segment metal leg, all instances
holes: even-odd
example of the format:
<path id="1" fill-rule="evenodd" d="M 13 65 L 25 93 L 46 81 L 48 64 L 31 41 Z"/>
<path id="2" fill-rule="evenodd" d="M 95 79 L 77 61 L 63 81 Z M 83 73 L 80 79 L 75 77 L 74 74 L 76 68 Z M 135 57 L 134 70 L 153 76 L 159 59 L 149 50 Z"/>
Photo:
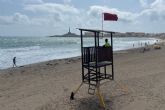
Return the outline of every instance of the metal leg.
<path id="1" fill-rule="evenodd" d="M 112 80 L 114 80 L 114 67 L 112 62 Z"/>
<path id="2" fill-rule="evenodd" d="M 97 94 L 99 98 L 100 104 L 101 107 L 105 108 L 105 103 L 103 98 L 100 92 L 99 85 L 97 88 Z"/>
<path id="3" fill-rule="evenodd" d="M 99 82 L 101 77 L 100 74 L 100 66 L 98 69 L 99 77 Z M 97 74 L 97 73 L 96 72 L 96 74 Z"/>
<path id="4" fill-rule="evenodd" d="M 78 91 L 83 84 L 83 82 L 82 82 L 75 91 L 71 93 L 70 100 L 74 100 L 74 96 Z"/>
<path id="5" fill-rule="evenodd" d="M 105 77 L 106 79 L 106 66 L 104 66 L 104 71 Z"/>

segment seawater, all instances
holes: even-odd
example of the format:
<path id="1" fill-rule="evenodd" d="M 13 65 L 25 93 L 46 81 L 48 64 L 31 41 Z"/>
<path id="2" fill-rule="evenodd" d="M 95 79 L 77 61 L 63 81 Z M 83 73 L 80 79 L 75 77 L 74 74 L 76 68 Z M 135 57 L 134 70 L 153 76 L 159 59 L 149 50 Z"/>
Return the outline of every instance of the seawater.
<path id="1" fill-rule="evenodd" d="M 80 46 L 81 42 L 80 38 L 71 37 L 67 38 L 61 37 L 0 37 L 0 69 L 3 69 L 12 67 L 12 61 L 13 57 L 16 57 L 17 65 L 20 66 L 28 64 L 30 64 L 45 61 L 56 59 L 68 58 L 73 57 L 80 56 L 81 54 L 81 48 Z M 128 48 L 133 48 L 133 44 L 134 44 L 134 48 L 137 47 L 144 46 L 145 43 L 151 44 L 155 43 L 157 39 L 151 38 L 145 38 L 129 37 L 125 37 L 123 38 L 113 38 L 114 51 L 121 50 L 130 49 Z M 87 46 L 93 46 L 94 44 L 94 39 L 92 38 L 85 38 L 84 41 L 84 45 Z M 103 45 L 104 43 L 105 38 L 101 38 L 103 39 L 100 39 L 100 45 Z M 110 38 L 108 38 L 109 40 L 110 42 Z"/>

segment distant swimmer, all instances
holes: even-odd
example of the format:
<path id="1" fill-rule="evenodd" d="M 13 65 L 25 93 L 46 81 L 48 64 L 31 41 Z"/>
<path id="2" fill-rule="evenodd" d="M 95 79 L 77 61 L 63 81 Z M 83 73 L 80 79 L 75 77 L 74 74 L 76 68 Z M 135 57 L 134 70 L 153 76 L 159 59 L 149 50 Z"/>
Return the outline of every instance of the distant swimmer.
<path id="1" fill-rule="evenodd" d="M 13 67 L 17 67 L 16 64 L 16 57 L 14 57 L 13 60 Z"/>

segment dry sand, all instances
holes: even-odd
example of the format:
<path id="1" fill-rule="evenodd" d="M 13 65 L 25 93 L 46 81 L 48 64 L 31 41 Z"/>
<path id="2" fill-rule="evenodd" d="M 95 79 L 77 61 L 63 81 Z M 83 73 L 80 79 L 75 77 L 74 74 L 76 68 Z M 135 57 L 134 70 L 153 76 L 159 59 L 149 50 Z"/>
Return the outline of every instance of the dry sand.
<path id="1" fill-rule="evenodd" d="M 75 96 L 75 100 L 70 101 L 70 94 L 81 82 L 81 58 L 72 58 L 70 59 L 56 60 L 35 64 L 3 70 L 0 70 L 0 110 L 99 110 L 103 109 L 99 105 L 99 101 L 97 95 L 89 95 L 87 92 L 88 86 L 84 84 Z M 165 46 L 162 45 L 162 49 L 158 50 L 154 50 L 153 48 L 149 51 L 142 53 L 141 52 L 142 49 L 135 49 L 123 51 L 118 52 L 114 54 L 115 81 L 110 81 L 106 83 L 101 86 L 101 90 L 108 110 L 165 110 Z M 126 88 L 129 90 L 124 92 L 122 88 L 120 87 L 121 85 Z"/>

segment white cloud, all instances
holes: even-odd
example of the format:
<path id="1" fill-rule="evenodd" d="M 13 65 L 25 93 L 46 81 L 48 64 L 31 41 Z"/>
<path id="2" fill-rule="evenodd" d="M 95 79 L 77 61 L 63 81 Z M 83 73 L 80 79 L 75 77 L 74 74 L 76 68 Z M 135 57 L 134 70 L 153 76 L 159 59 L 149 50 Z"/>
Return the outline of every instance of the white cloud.
<path id="1" fill-rule="evenodd" d="M 0 16 L 0 23 L 1 25 L 5 25 L 18 24 L 29 24 L 30 22 L 29 18 L 28 17 L 28 16 L 18 13 L 16 13 L 12 16 Z"/>
<path id="2" fill-rule="evenodd" d="M 43 0 L 24 0 L 24 3 L 27 4 L 39 4 L 44 3 Z"/>
<path id="3" fill-rule="evenodd" d="M 13 24 L 12 18 L 8 16 L 0 16 L 0 25 L 8 25 Z"/>
<path id="4" fill-rule="evenodd" d="M 138 14 L 124 11 L 120 11 L 117 9 L 113 8 L 109 8 L 105 6 L 91 6 L 88 12 L 88 15 L 90 15 L 94 17 L 101 17 L 101 15 L 103 12 L 114 13 L 112 14 L 117 14 L 117 15 L 119 19 L 119 21 L 126 22 L 133 22 L 138 16 Z"/>
<path id="5" fill-rule="evenodd" d="M 71 3 L 72 0 L 63 0 L 64 3 Z"/>
<path id="6" fill-rule="evenodd" d="M 145 20 L 150 23 L 151 19 L 152 20 L 159 22 L 159 20 L 165 20 L 165 1 L 163 0 L 156 0 L 152 3 L 149 4 L 146 0 L 141 0 L 141 4 L 146 7 L 140 12 L 134 13 L 130 11 L 122 11 L 116 8 L 111 8 L 107 6 L 103 6 L 95 5 L 91 6 L 87 9 L 79 9 L 70 4 L 71 0 L 63 0 L 64 4 L 50 3 L 46 3 L 41 0 L 29 0 L 29 2 L 25 2 L 28 4 L 24 4 L 24 10 L 21 11 L 21 13 L 14 13 L 13 15 L 9 16 L 0 16 L 0 25 L 24 26 L 31 27 L 36 27 L 36 29 L 40 30 L 44 30 L 49 29 L 46 31 L 52 33 L 56 32 L 63 33 L 68 30 L 69 25 L 72 28 L 80 27 L 97 28 L 97 29 L 101 27 L 101 21 L 102 13 L 104 12 L 113 13 L 118 15 L 118 22 L 109 24 L 109 23 L 104 27 L 111 30 L 115 29 L 120 31 L 120 28 L 123 32 L 122 28 L 125 28 L 125 24 L 128 25 L 127 30 L 131 29 L 132 27 L 130 26 L 136 26 L 138 27 L 140 31 L 142 24 L 144 28 L 145 21 L 143 20 Z M 23 12 L 27 12 L 28 10 L 28 14 L 23 14 Z M 28 16 L 29 13 L 32 13 L 31 16 Z M 140 23 L 136 25 L 135 23 Z"/>
<path id="7" fill-rule="evenodd" d="M 13 22 L 16 22 L 14 23 L 18 22 L 22 24 L 25 23 L 25 24 L 29 24 L 30 22 L 29 18 L 28 17 L 28 16 L 18 13 L 15 13 L 13 17 L 12 18 Z"/>
<path id="8" fill-rule="evenodd" d="M 148 0 L 139 0 L 140 3 L 142 7 L 147 7 L 148 5 Z"/>
<path id="9" fill-rule="evenodd" d="M 154 21 L 165 20 L 165 0 L 156 0 L 152 3 L 150 4 L 149 5 L 147 0 L 140 0 L 142 5 L 145 6 L 145 9 L 138 13 L 134 13 L 126 11 L 121 11 L 115 8 L 111 8 L 104 6 L 99 6 L 97 5 L 93 6 L 92 5 L 88 11 L 88 15 L 89 15 L 94 18 L 98 18 L 101 17 L 101 13 L 106 12 L 117 14 L 119 19 L 118 21 L 125 22 L 133 23 L 137 23 L 142 18 L 147 20 L 147 16 L 149 18 L 148 20 Z"/>
<path id="10" fill-rule="evenodd" d="M 44 3 L 42 4 L 28 5 L 23 9 L 35 12 L 39 12 L 54 13 L 58 13 L 71 14 L 75 14 L 79 13 L 78 9 L 75 8 L 75 7 L 68 5 L 64 4 L 50 3 Z"/>
<path id="11" fill-rule="evenodd" d="M 39 17 L 35 18 L 30 18 L 26 15 L 19 13 L 14 13 L 14 15 L 10 16 L 0 16 L 0 25 L 42 25 L 50 23 L 48 22 L 50 21 L 46 18 L 37 18 Z"/>
<path id="12" fill-rule="evenodd" d="M 31 18 L 30 23 L 32 24 L 30 25 L 43 26 L 48 25 L 50 23 L 49 18 L 41 18 L 37 17 L 39 18 Z"/>
<path id="13" fill-rule="evenodd" d="M 152 4 L 151 2 L 151 6 L 150 4 L 151 8 L 163 8 L 164 4 L 165 6 L 165 1 L 163 0 L 155 0 Z"/>
<path id="14" fill-rule="evenodd" d="M 163 0 L 156 0 L 148 6 L 150 7 L 144 10 L 140 13 L 140 16 L 147 16 L 152 20 L 156 21 L 161 20 L 165 20 L 165 1 Z"/>
<path id="15" fill-rule="evenodd" d="M 71 23 L 69 22 L 73 21 L 73 24 L 78 21 L 75 20 L 77 20 L 77 16 L 79 16 L 80 12 L 78 9 L 72 6 L 67 4 L 63 4 L 49 3 L 44 3 L 42 4 L 36 4 L 30 5 L 26 5 L 24 9 L 28 11 L 31 11 L 35 13 L 40 13 L 41 16 L 42 14 L 45 18 L 45 13 L 47 17 L 48 16 L 47 20 L 52 22 L 51 25 L 57 24 L 56 25 L 63 22 L 63 24 L 67 24 L 67 22 Z"/>

